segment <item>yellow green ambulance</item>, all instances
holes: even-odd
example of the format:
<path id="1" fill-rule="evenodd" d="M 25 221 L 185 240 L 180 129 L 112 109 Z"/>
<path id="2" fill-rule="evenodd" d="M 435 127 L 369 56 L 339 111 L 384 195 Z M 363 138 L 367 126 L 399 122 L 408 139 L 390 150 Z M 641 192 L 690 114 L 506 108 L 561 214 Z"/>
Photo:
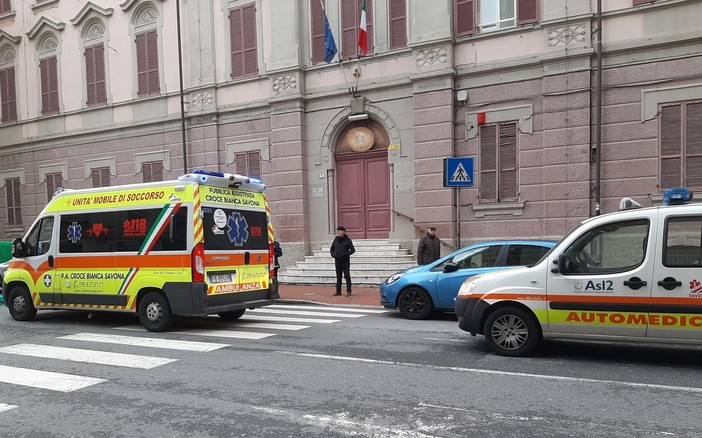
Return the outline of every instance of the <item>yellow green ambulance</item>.
<path id="1" fill-rule="evenodd" d="M 223 320 L 236 320 L 248 309 L 273 304 L 277 296 L 277 284 L 274 276 L 273 231 L 263 182 L 245 176 L 204 171 L 196 171 L 170 181 L 57 192 L 24 236 L 13 241 L 13 259 L 3 278 L 3 296 L 12 317 L 20 321 L 31 321 L 39 309 L 73 309 L 137 313 L 143 326 L 149 331 L 165 331 L 172 325 L 174 316 L 199 316 L 218 314 Z"/>

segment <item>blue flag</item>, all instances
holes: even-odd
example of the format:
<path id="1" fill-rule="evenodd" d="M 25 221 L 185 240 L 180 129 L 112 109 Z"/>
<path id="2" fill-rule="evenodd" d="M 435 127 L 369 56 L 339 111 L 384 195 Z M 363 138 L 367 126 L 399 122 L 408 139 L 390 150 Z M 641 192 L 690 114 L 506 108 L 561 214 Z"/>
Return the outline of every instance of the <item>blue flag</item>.
<path id="1" fill-rule="evenodd" d="M 327 18 L 326 11 L 324 11 L 325 28 L 324 33 L 325 55 L 325 63 L 331 63 L 338 52 L 330 26 Z"/>

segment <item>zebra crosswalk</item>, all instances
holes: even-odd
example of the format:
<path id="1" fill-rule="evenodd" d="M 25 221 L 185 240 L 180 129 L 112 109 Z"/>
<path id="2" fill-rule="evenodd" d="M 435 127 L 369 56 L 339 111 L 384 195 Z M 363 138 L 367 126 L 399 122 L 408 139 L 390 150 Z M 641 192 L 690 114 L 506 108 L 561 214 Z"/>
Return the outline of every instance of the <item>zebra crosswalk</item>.
<path id="1" fill-rule="evenodd" d="M 10 385 L 62 392 L 71 392 L 109 381 L 109 376 L 87 376 L 57 372 L 58 363 L 91 364 L 89 374 L 98 374 L 102 368 L 91 366 L 96 365 L 126 369 L 145 370 L 168 365 L 183 359 L 168 357 L 172 354 L 209 353 L 231 346 L 230 341 L 256 341 L 287 333 L 308 329 L 316 325 L 326 325 L 386 312 L 382 310 L 336 307 L 327 307 L 281 304 L 248 311 L 237 321 L 224 323 L 217 317 L 194 319 L 165 333 L 149 333 L 139 325 L 133 325 L 113 327 L 114 333 L 94 333 L 84 331 L 52 338 L 43 343 L 17 343 L 0 347 L 0 393 L 7 394 L 6 388 Z M 34 369 L 4 364 L 14 357 L 30 357 Z M 0 414 L 18 408 L 9 400 L 0 400 Z M 199 340 L 186 339 L 191 336 Z"/>

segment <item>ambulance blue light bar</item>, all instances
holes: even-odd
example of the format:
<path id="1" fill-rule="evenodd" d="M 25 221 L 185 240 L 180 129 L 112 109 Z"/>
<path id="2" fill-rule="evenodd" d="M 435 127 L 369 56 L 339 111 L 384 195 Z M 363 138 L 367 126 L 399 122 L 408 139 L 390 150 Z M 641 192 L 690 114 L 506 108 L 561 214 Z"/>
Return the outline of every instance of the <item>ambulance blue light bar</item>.
<path id="1" fill-rule="evenodd" d="M 193 171 L 193 174 L 202 175 L 214 176 L 224 178 L 224 173 L 211 171 L 202 170 L 198 169 Z"/>
<path id="2" fill-rule="evenodd" d="M 662 201 L 664 205 L 678 205 L 685 204 L 689 202 L 693 199 L 693 191 L 688 188 L 678 187 L 680 188 L 670 188 L 665 190 L 662 197 Z"/>

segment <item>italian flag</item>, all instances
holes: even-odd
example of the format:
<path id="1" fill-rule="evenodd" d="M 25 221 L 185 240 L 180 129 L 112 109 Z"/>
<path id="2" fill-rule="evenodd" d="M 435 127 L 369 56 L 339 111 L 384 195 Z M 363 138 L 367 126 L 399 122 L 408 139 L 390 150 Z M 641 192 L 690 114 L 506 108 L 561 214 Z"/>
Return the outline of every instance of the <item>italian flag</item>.
<path id="1" fill-rule="evenodd" d="M 359 27 L 359 40 L 358 44 L 359 46 L 360 54 L 365 55 L 367 54 L 368 49 L 366 19 L 366 1 L 362 0 L 361 17 Z"/>

